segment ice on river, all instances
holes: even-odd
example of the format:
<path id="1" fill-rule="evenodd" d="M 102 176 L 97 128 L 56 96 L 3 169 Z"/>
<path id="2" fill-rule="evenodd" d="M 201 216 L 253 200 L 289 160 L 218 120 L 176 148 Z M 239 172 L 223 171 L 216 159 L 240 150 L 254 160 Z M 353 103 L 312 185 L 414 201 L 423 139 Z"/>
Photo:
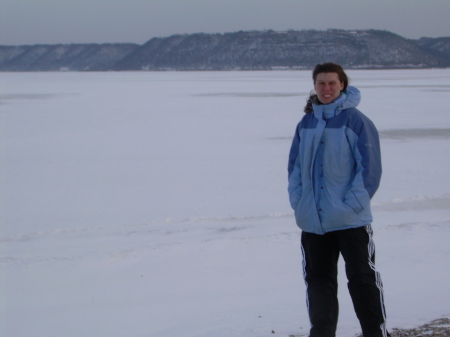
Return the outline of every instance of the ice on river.
<path id="1" fill-rule="evenodd" d="M 90 337 L 255 337 L 307 335 L 309 327 L 301 268 L 300 235 L 287 199 L 287 157 L 293 133 L 311 86 L 310 71 L 265 72 L 116 72 L 94 73 L 2 73 L 0 77 L 0 186 L 1 190 L 0 259 L 0 332 L 1 336 Z M 362 91 L 360 109 L 375 123 L 380 133 L 383 159 L 383 180 L 373 202 L 377 266 L 383 278 L 389 329 L 414 327 L 450 314 L 450 244 L 450 69 L 349 71 L 352 84 Z M 360 331 L 346 287 L 345 272 L 340 264 L 340 318 L 337 336 L 353 336 Z"/>

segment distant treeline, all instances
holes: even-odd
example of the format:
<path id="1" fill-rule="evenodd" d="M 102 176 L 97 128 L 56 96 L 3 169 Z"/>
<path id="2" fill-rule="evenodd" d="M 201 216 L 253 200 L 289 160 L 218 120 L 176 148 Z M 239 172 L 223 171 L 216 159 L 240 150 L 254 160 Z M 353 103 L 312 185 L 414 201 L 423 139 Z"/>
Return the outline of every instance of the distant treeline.
<path id="1" fill-rule="evenodd" d="M 379 69 L 384 68 L 426 68 L 450 66 L 450 37 L 412 39 L 406 39 L 391 32 L 378 30 L 343 30 L 332 29 L 324 31 L 310 30 L 277 32 L 272 30 L 262 31 L 243 31 L 221 34 L 207 34 L 203 33 L 178 35 L 162 38 L 153 38 L 142 45 L 125 43 L 107 44 L 67 44 L 43 45 L 0 46 L 0 71 L 112 71 L 147 70 L 151 71 L 172 70 L 262 70 L 285 69 L 309 69 L 318 63 L 330 61 L 341 64 L 347 68 Z"/>

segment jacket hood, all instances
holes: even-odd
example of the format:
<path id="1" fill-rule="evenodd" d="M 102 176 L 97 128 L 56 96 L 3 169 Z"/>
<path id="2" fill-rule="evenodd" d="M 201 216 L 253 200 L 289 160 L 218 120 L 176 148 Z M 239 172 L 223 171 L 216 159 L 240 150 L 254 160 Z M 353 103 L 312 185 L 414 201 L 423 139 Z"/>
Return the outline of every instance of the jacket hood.
<path id="1" fill-rule="evenodd" d="M 361 97 L 360 91 L 356 87 L 348 86 L 345 92 L 342 92 L 340 96 L 332 102 L 328 104 L 316 104 L 320 102 L 313 102 L 313 108 L 315 117 L 319 119 L 327 119 L 337 115 L 343 110 L 356 107 L 360 103 Z"/>

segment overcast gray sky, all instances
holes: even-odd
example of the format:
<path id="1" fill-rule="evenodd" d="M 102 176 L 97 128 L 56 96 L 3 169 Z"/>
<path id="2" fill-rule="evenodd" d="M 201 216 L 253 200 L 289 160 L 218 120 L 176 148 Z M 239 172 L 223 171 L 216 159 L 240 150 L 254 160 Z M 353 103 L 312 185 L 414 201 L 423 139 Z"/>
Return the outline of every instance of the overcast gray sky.
<path id="1" fill-rule="evenodd" d="M 388 30 L 407 38 L 450 36 L 450 0 L 0 0 L 0 44 L 7 45 L 30 44 L 132 42 L 142 44 L 154 37 L 162 37 L 178 34 L 203 32 L 210 33 L 234 32 L 241 30 L 256 30 L 271 29 L 279 31 L 290 29 L 313 29 L 322 30 L 330 28 L 349 29 L 377 29 Z"/>

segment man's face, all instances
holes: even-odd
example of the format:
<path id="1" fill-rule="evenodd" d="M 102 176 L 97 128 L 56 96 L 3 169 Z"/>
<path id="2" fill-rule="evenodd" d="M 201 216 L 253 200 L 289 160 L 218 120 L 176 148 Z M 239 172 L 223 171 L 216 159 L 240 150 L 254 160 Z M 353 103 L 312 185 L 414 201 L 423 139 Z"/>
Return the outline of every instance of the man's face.
<path id="1" fill-rule="evenodd" d="M 337 73 L 332 72 L 330 73 L 319 73 L 316 78 L 314 86 L 316 92 L 319 100 L 323 104 L 327 104 L 339 97 L 340 93 L 344 87 L 344 83 L 340 81 Z"/>

